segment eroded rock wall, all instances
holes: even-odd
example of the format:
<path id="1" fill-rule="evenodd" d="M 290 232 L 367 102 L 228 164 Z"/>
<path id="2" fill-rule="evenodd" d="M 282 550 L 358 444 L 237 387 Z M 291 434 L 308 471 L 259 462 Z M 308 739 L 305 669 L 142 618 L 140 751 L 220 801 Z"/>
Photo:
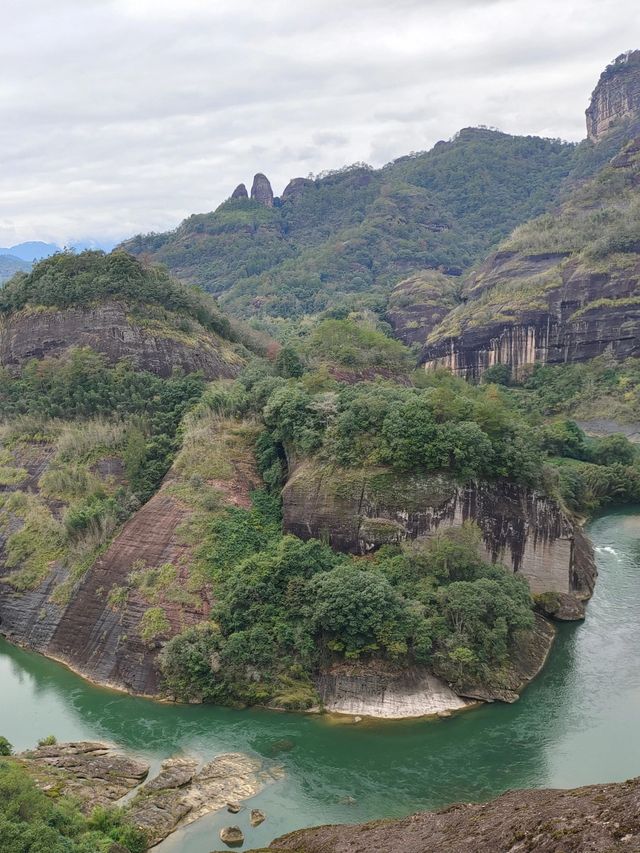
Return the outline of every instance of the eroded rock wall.
<path id="1" fill-rule="evenodd" d="M 586 111 L 586 115 L 588 138 L 594 142 L 598 142 L 621 120 L 636 116 L 640 113 L 640 51 L 636 50 L 618 56 L 603 72 L 592 95 L 590 104 Z"/>
<path id="2" fill-rule="evenodd" d="M 201 371 L 206 378 L 233 377 L 240 371 L 241 361 L 224 341 L 200 328 L 192 341 L 188 335 L 170 331 L 166 333 L 139 325 L 132 319 L 125 304 L 114 301 L 91 307 L 56 309 L 34 309 L 22 311 L 0 320 L 0 364 L 9 369 L 17 369 L 28 360 L 61 355 L 72 347 L 88 347 L 105 355 L 111 364 L 127 357 L 136 367 L 168 378 L 177 367 L 187 373 Z"/>
<path id="3" fill-rule="evenodd" d="M 305 462 L 298 466 L 282 492 L 285 530 L 300 537 L 324 539 L 339 550 L 364 555 L 385 544 L 397 543 L 409 539 L 428 538 L 440 530 L 461 526 L 466 521 L 476 522 L 482 533 L 482 549 L 488 558 L 501 563 L 526 578 L 534 594 L 552 591 L 588 598 L 592 594 L 596 573 L 592 549 L 583 533 L 561 511 L 556 503 L 530 489 L 507 482 L 459 485 L 443 475 L 419 476 L 401 476 L 383 468 L 359 470 Z"/>

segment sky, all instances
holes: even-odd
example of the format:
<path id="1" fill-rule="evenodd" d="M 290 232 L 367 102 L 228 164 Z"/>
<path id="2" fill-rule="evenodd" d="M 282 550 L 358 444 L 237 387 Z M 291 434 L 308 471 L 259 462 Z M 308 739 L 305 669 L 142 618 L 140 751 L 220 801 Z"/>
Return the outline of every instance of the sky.
<path id="1" fill-rule="evenodd" d="M 296 0 L 1 0 L 0 15 L 0 247 L 35 238 L 64 245 L 81 239 L 118 240 L 136 233 L 172 229 L 189 213 L 211 211 L 242 181 L 249 186 L 255 171 L 267 174 L 277 195 L 291 178 L 362 161 L 378 166 L 411 151 L 426 150 L 463 127 L 485 124 L 513 134 L 534 134 L 578 141 L 585 137 L 584 111 L 601 70 L 618 54 L 640 46 L 640 13 L 634 0 Z"/>

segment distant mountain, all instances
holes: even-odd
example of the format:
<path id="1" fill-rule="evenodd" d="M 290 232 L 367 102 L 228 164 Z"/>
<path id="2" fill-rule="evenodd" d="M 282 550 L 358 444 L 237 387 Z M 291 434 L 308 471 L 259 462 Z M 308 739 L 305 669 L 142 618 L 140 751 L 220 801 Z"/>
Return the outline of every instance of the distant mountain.
<path id="1" fill-rule="evenodd" d="M 0 255 L 9 255 L 29 263 L 46 258 L 63 250 L 57 244 L 40 241 L 29 241 L 4 248 L 0 247 Z M 108 252 L 114 248 L 116 242 L 110 241 L 100 241 L 92 239 L 85 239 L 70 242 L 67 247 L 79 253 L 88 249 L 99 249 Z"/>
<path id="2" fill-rule="evenodd" d="M 0 248 L 0 254 L 5 255 L 11 255 L 24 261 L 31 263 L 36 260 L 39 260 L 49 256 L 61 249 L 55 244 L 38 241 L 29 241 L 5 248 Z"/>
<path id="3" fill-rule="evenodd" d="M 16 272 L 23 271 L 29 271 L 31 267 L 31 264 L 14 255 L 8 254 L 0 254 L 0 285 L 13 276 Z"/>

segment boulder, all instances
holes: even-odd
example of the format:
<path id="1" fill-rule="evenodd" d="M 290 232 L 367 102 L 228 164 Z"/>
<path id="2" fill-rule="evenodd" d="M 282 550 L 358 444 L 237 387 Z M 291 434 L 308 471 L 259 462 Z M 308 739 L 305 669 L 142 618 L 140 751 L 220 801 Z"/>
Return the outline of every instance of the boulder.
<path id="1" fill-rule="evenodd" d="M 250 823 L 252 827 L 257 827 L 266 820 L 266 814 L 262 810 L 258 809 L 252 809 L 250 815 Z"/>
<path id="2" fill-rule="evenodd" d="M 244 842 L 244 835 L 240 827 L 233 825 L 235 826 L 228 826 L 221 829 L 219 834 L 222 841 L 229 846 L 241 846 Z"/>

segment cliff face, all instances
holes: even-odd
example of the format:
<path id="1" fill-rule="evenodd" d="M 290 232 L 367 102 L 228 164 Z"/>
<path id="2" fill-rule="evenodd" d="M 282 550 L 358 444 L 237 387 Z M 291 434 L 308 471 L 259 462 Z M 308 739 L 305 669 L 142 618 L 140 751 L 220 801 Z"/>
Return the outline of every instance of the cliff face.
<path id="1" fill-rule="evenodd" d="M 495 254 L 478 272 L 475 282 L 483 282 L 470 296 L 468 304 L 460 313 L 459 333 L 424 345 L 422 359 L 426 369 L 445 368 L 465 378 L 478 378 L 488 368 L 498 364 L 510 365 L 514 378 L 520 379 L 533 364 L 558 364 L 589 360 L 608 350 L 620 360 L 640 354 L 640 300 L 638 296 L 638 282 L 640 275 L 640 256 L 611 259 L 605 268 L 590 269 L 587 265 L 561 252 L 529 256 L 506 251 Z M 549 282 L 543 295 L 532 297 L 526 289 L 527 280 Z M 442 326 L 441 332 L 456 324 L 455 311 Z M 508 290 L 510 304 L 496 304 Z"/>
<path id="2" fill-rule="evenodd" d="M 199 541 L 189 524 L 202 521 L 195 504 L 208 498 L 219 512 L 227 506 L 247 505 L 249 492 L 260 482 L 247 441 L 238 428 L 232 437 L 212 424 L 195 438 L 185 438 L 192 459 L 210 459 L 213 445 L 225 462 L 219 473 L 210 466 L 207 477 L 198 472 L 199 490 L 192 495 L 192 468 L 179 456 L 157 493 L 122 526 L 104 552 L 79 574 L 71 568 L 64 554 L 56 555 L 34 583 L 16 581 L 16 571 L 24 571 L 24 561 L 15 564 L 8 549 L 10 535 L 35 522 L 21 518 L 19 506 L 37 497 L 40 502 L 37 517 L 42 526 L 45 512 L 50 513 L 52 529 L 64 510 L 59 501 L 46 500 L 40 486 L 54 456 L 54 448 L 39 445 L 13 451 L 15 463 L 28 475 L 19 485 L 0 488 L 0 633 L 11 641 L 61 661 L 92 681 L 141 694 L 156 695 L 160 692 L 157 655 L 164 642 L 187 627 L 208 618 L 214 595 L 208 580 L 195 566 L 194 552 Z M 96 466 L 110 478 L 118 466 L 112 463 Z M 17 512 L 5 499 L 12 494 L 19 499 Z"/>
<path id="3" fill-rule="evenodd" d="M 640 136 L 626 146 L 597 177 L 573 192 L 554 216 L 545 216 L 520 227 L 465 283 L 461 303 L 434 327 L 431 311 L 425 313 L 422 326 L 425 344 L 420 358 L 427 369 L 445 367 L 467 378 L 478 378 L 489 366 L 507 364 L 518 379 L 535 363 L 554 364 L 587 360 L 608 351 L 620 360 L 640 354 Z"/>
<path id="4" fill-rule="evenodd" d="M 516 853 L 528 851 L 539 853 L 609 853 L 640 850 L 640 778 L 623 783 L 597 785 L 571 790 L 540 790 L 512 791 L 487 804 L 456 804 L 436 812 L 424 812 L 399 820 L 384 820 L 362 825 L 344 826 L 325 826 L 298 831 L 274 841 L 269 849 L 275 851 L 295 851 L 299 853 L 387 853 L 391 851 L 410 853 Z"/>
<path id="5" fill-rule="evenodd" d="M 242 362 L 226 341 L 201 327 L 196 321 L 186 321 L 185 329 L 146 319 L 138 308 L 135 315 L 126 303 L 118 301 L 107 301 L 91 307 L 80 307 L 60 309 L 46 308 L 26 309 L 0 319 L 0 364 L 10 369 L 17 369 L 29 359 L 50 356 L 59 356 L 72 347 L 88 347 L 105 355 L 111 364 L 127 357 L 137 367 L 165 377 L 170 376 L 174 368 L 179 368 L 188 373 L 200 370 L 206 378 L 233 377 L 239 372 Z"/>
<path id="6" fill-rule="evenodd" d="M 640 51 L 636 50 L 620 55 L 603 72 L 592 95 L 590 104 L 586 111 L 586 115 L 588 138 L 595 143 L 601 140 L 614 125 L 627 118 L 637 118 L 640 113 Z"/>
<path id="7" fill-rule="evenodd" d="M 401 477 L 386 469 L 347 470 L 306 462 L 297 467 L 282 493 L 285 530 L 300 537 L 326 539 L 334 548 L 351 553 L 365 554 L 384 544 L 431 536 L 439 530 L 460 526 L 467 521 L 475 522 L 482 531 L 484 553 L 490 559 L 501 563 L 526 578 L 534 594 L 552 591 L 585 599 L 591 596 L 596 575 L 592 550 L 583 533 L 560 510 L 554 502 L 526 488 L 508 483 L 479 483 L 461 487 L 442 475 Z"/>

